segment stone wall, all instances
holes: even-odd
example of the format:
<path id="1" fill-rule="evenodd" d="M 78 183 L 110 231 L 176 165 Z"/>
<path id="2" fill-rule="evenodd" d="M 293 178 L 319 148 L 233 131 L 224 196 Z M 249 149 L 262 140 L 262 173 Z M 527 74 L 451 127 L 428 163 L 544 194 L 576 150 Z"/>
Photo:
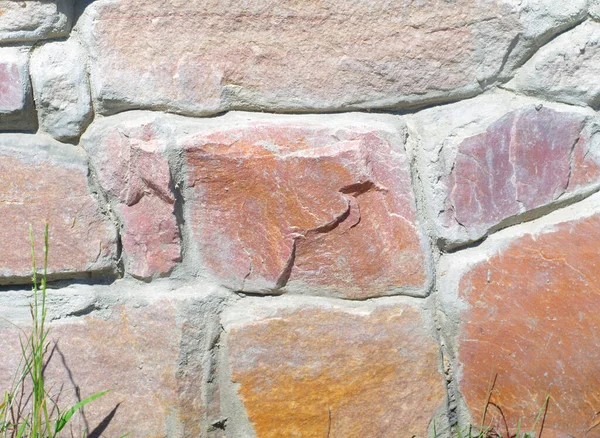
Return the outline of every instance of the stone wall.
<path id="1" fill-rule="evenodd" d="M 494 424 L 503 435 L 530 428 L 549 394 L 543 436 L 600 437 L 600 118 L 600 3 L 596 0 L 468 0 L 392 1 L 346 0 L 293 1 L 271 0 L 25 0 L 0 2 L 0 266 L 0 382 L 9 383 L 20 354 L 17 326 L 28 325 L 31 269 L 28 224 L 33 224 L 40 257 L 44 222 L 50 225 L 49 306 L 53 352 L 46 378 L 65 403 L 109 387 L 112 391 L 86 408 L 71 425 L 74 435 L 150 437 L 448 437 L 471 424 Z"/>

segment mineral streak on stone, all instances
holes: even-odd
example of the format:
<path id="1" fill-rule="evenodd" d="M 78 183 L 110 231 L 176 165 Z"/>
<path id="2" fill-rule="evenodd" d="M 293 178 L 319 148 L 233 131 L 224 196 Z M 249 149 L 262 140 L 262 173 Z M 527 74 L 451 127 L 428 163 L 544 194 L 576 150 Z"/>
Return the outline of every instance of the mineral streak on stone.
<path id="1" fill-rule="evenodd" d="M 92 128 L 82 141 L 89 153 L 100 184 L 105 191 L 116 203 L 115 210 L 121 219 L 123 231 L 122 241 L 127 271 L 133 276 L 145 279 L 169 274 L 180 259 L 180 242 L 179 231 L 174 212 L 175 199 L 171 189 L 171 180 L 168 162 L 164 155 L 166 141 L 159 128 L 151 122 L 137 123 L 123 123 L 108 127 L 103 124 L 98 128 Z"/>
<path id="2" fill-rule="evenodd" d="M 552 100 L 579 105 L 588 105 L 596 109 L 600 108 L 600 67 L 596 61 L 600 55 L 600 24 L 592 21 L 587 21 L 574 29 L 559 36 L 542 48 L 521 68 L 512 81 L 507 84 L 507 88 L 531 95 L 540 96 Z"/>
<path id="3" fill-rule="evenodd" d="M 250 292 L 287 291 L 315 293 L 357 299 L 396 293 L 423 294 L 429 281 L 428 262 L 415 216 L 415 204 L 402 137 L 393 127 L 386 125 L 388 131 L 368 125 L 331 123 L 329 127 L 285 120 L 277 122 L 255 121 L 242 128 L 225 126 L 187 138 L 184 145 L 188 170 L 188 181 L 192 194 L 188 195 L 193 233 L 206 266 L 229 287 Z"/>
<path id="4" fill-rule="evenodd" d="M 42 39 L 61 37 L 68 35 L 71 25 L 73 0 L 25 0 L 21 1 L 3 0 L 0 4 L 0 43 L 19 41 L 36 41 Z"/>
<path id="5" fill-rule="evenodd" d="M 589 184 L 598 173 L 599 166 L 593 154 L 586 154 L 589 137 L 583 131 L 586 118 L 583 114 L 560 112 L 546 108 L 527 107 L 509 113 L 489 126 L 485 132 L 466 139 L 458 146 L 458 154 L 448 179 L 447 198 L 443 216 L 444 227 L 464 227 L 472 238 L 479 238 L 505 219 L 553 202 L 584 184 Z M 574 174 L 574 181 L 569 181 Z"/>
<path id="6" fill-rule="evenodd" d="M 600 396 L 600 352 L 598 348 L 600 329 L 599 307 L 600 259 L 597 242 L 600 237 L 600 213 L 587 218 L 569 221 L 544 229 L 542 233 L 525 235 L 466 272 L 460 281 L 459 294 L 469 305 L 460 315 L 459 358 L 461 369 L 460 389 L 475 419 L 481 418 L 491 377 L 498 376 L 491 401 L 501 408 L 511 430 L 515 431 L 518 419 L 522 418 L 521 431 L 530 429 L 548 393 L 550 398 L 543 431 L 551 436 L 598 436 Z M 501 425 L 497 409 L 490 407 L 488 418 Z"/>
<path id="7" fill-rule="evenodd" d="M 437 345 L 428 335 L 418 311 L 408 305 L 391 305 L 368 309 L 343 309 L 328 305 L 322 306 L 305 304 L 297 307 L 281 308 L 247 322 L 233 321 L 231 325 L 225 324 L 232 381 L 238 384 L 238 392 L 257 437 L 309 436 L 322 437 L 378 437 L 425 436 L 435 410 L 444 401 L 444 390 L 441 377 L 437 370 Z M 244 305 L 244 313 L 248 315 L 248 307 Z"/>
<path id="8" fill-rule="evenodd" d="M 341 0 L 326 0 L 314 2 L 282 2 L 267 0 L 236 2 L 170 0 L 161 2 L 100 0 L 87 7 L 83 37 L 90 50 L 93 87 L 100 111 L 106 113 L 135 108 L 157 108 L 188 114 L 208 114 L 230 109 L 253 109 L 317 111 L 396 106 L 404 107 L 451 100 L 478 93 L 499 74 L 514 39 L 527 28 L 527 41 L 541 34 L 552 35 L 554 22 L 559 27 L 578 18 L 574 16 L 560 18 L 554 8 L 533 27 L 519 21 L 520 6 L 497 0 L 487 1 L 484 7 L 473 7 L 472 1 L 388 2 L 361 2 Z M 523 50 L 511 51 L 512 58 L 520 61 Z M 540 18 L 537 9 L 526 16 L 533 20 Z"/>
<path id="9" fill-rule="evenodd" d="M 72 146 L 59 144 L 46 137 L 16 134 L 5 134 L 0 137 L 0 255 L 0 283 L 29 283 L 31 272 L 31 253 L 28 226 L 32 224 L 37 245 L 38 267 L 42 261 L 43 231 L 45 222 L 49 223 L 50 256 L 48 268 L 49 275 L 56 277 L 70 278 L 96 272 L 113 272 L 116 266 L 116 234 L 110 220 L 101 214 L 96 201 L 89 192 L 87 182 L 87 160 L 81 150 Z"/>

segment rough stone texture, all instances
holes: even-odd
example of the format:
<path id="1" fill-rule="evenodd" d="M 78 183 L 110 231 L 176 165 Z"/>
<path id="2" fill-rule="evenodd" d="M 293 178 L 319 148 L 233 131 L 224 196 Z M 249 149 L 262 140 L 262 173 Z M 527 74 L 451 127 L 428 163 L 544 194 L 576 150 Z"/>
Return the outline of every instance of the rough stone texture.
<path id="1" fill-rule="evenodd" d="M 33 109 L 28 65 L 29 59 L 29 48 L 9 47 L 4 47 L 0 49 L 0 129 L 9 131 L 34 129 L 36 125 L 35 116 Z"/>
<path id="2" fill-rule="evenodd" d="M 188 291 L 179 290 L 174 293 L 180 298 L 166 298 L 164 294 L 153 299 L 136 298 L 129 304 L 116 304 L 85 317 L 60 320 L 50 325 L 50 342 L 52 355 L 45 373 L 47 386 L 55 397 L 60 394 L 59 407 L 71 406 L 76 400 L 106 389 L 112 390 L 85 407 L 83 416 L 76 414 L 63 436 L 82 436 L 86 428 L 90 436 L 119 437 L 130 431 L 130 437 L 197 437 L 207 429 L 205 400 L 212 358 L 210 349 L 214 344 L 214 334 L 218 332 L 218 316 L 224 297 L 222 293 L 205 293 L 195 289 L 193 299 Z M 0 344 L 5 360 L 0 362 L 0 380 L 3 389 L 9 384 L 20 356 L 18 332 L 11 326 L 0 328 Z"/>
<path id="3" fill-rule="evenodd" d="M 435 229 L 443 244 L 449 247 L 478 239 L 502 226 L 536 215 L 536 209 L 595 191 L 599 184 L 600 169 L 598 128 L 593 113 L 562 106 L 550 107 L 517 98 L 504 102 L 505 94 L 489 98 L 479 98 L 468 104 L 459 104 L 416 117 L 416 129 L 420 134 L 431 133 L 430 129 L 438 131 L 423 141 L 424 145 L 418 152 L 423 154 L 420 169 L 425 176 L 428 209 L 435 222 Z"/>
<path id="4" fill-rule="evenodd" d="M 68 35 L 71 25 L 73 5 L 73 0 L 25 0 L 21 1 L 3 0 L 0 4 L 0 42 L 29 41 L 34 41 L 42 39 L 59 37 Z"/>
<path id="5" fill-rule="evenodd" d="M 459 283 L 459 297 L 467 303 L 460 314 L 458 349 L 460 365 L 460 389 L 475 419 L 480 419 L 491 377 L 498 375 L 491 401 L 501 408 L 511 430 L 515 431 L 518 419 L 522 419 L 521 431 L 530 429 L 546 395 L 551 394 L 544 426 L 544 435 L 555 436 L 597 436 L 600 423 L 598 408 L 600 404 L 599 352 L 597 347 L 600 334 L 600 322 L 597 311 L 600 301 L 597 286 L 600 281 L 598 270 L 600 259 L 596 242 L 600 235 L 600 213 L 592 216 L 551 225 L 513 240 L 507 247 L 500 249 L 465 271 Z M 488 420 L 504 429 L 497 409 L 490 406 Z"/>
<path id="6" fill-rule="evenodd" d="M 82 140 L 82 144 L 88 152 L 99 183 L 105 192 L 113 201 L 114 208 L 122 223 L 122 241 L 127 272 L 136 277 L 147 278 L 168 275 L 180 259 L 180 239 L 178 226 L 174 213 L 175 198 L 171 188 L 171 180 L 169 166 L 167 160 L 163 155 L 166 146 L 165 139 L 159 128 L 151 123 L 124 122 L 111 125 L 103 123 L 91 127 Z"/>
<path id="7" fill-rule="evenodd" d="M 112 273 L 116 267 L 117 248 L 115 231 L 110 220 L 100 213 L 98 204 L 89 192 L 87 184 L 87 160 L 81 150 L 71 146 L 59 144 L 46 137 L 20 134 L 5 134 L 0 136 L 0 252 L 2 256 L 0 263 L 0 283 L 29 281 L 31 270 L 31 254 L 28 230 L 29 223 L 33 224 L 38 250 L 38 264 L 42 260 L 41 255 L 44 222 L 48 221 L 50 229 L 50 250 L 49 273 L 55 277 L 72 277 L 102 272 Z"/>
<path id="8" fill-rule="evenodd" d="M 588 105 L 598 109 L 600 105 L 600 67 L 597 60 L 600 55 L 600 24 L 591 21 L 587 21 L 574 29 L 558 37 L 542 48 L 521 68 L 512 81 L 507 84 L 507 88 L 531 95 L 542 96 L 551 100 L 580 105 Z"/>
<path id="9" fill-rule="evenodd" d="M 598 0 L 590 0 L 589 2 L 588 9 L 589 15 L 595 20 L 600 20 L 600 1 Z"/>
<path id="10" fill-rule="evenodd" d="M 400 2 L 377 3 L 336 0 L 285 3 L 269 0 L 234 3 L 171 0 L 164 2 L 101 0 L 88 6 L 82 27 L 83 37 L 90 49 L 93 87 L 100 111 L 106 113 L 128 108 L 154 108 L 194 114 L 208 114 L 230 109 L 315 110 L 422 105 L 436 101 L 446 101 L 478 93 L 500 75 L 507 76 L 532 50 L 560 30 L 586 18 L 586 1 L 578 0 L 567 6 L 546 1 L 511 2 L 492 0 L 479 7 L 466 0 L 451 2 L 436 0 L 428 3 Z"/>
<path id="11" fill-rule="evenodd" d="M 238 393 L 257 437 L 306 436 L 352 437 L 365 436 L 389 437 L 410 436 L 427 436 L 427 430 L 436 408 L 444 402 L 444 389 L 441 376 L 437 369 L 437 345 L 429 336 L 418 310 L 407 304 L 353 307 L 342 307 L 331 303 L 309 302 L 283 304 L 280 297 L 279 302 L 264 303 L 264 298 L 256 308 L 240 302 L 240 308 L 226 311 L 224 318 L 231 378 L 238 389 Z"/>
<path id="12" fill-rule="evenodd" d="M 286 291 L 336 296 L 355 299 L 399 293 L 422 295 L 427 292 L 429 281 L 428 259 L 416 219 L 415 203 L 401 129 L 381 121 L 400 123 L 398 119 L 361 116 L 328 117 L 329 124 L 314 123 L 315 119 L 284 117 L 242 122 L 233 118 L 212 129 L 182 139 L 188 171 L 186 202 L 189 206 L 190 223 L 204 264 L 225 284 L 237 290 L 256 292 Z"/>
<path id="13" fill-rule="evenodd" d="M 35 49 L 31 56 L 30 67 L 34 98 L 38 114 L 40 129 L 48 133 L 58 140 L 69 140 L 79 137 L 86 126 L 89 122 L 92 115 L 91 98 L 86 69 L 86 62 L 80 46 L 75 40 L 71 39 L 65 42 L 53 42 L 45 44 Z"/>

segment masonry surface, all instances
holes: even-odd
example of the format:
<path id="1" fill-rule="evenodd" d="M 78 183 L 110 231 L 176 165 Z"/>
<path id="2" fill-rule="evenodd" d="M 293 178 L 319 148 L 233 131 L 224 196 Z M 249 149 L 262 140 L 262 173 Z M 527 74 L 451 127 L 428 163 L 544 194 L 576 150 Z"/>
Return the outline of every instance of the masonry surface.
<path id="1" fill-rule="evenodd" d="M 20 355 L 18 328 L 29 325 L 31 260 L 28 225 L 40 243 L 46 221 L 50 227 L 49 308 L 53 354 L 45 375 L 64 401 L 73 401 L 109 387 L 112 391 L 75 416 L 70 434 L 95 436 L 238 438 L 287 437 L 367 438 L 450 437 L 483 419 L 506 437 L 532 427 L 548 395 L 543 437 L 600 437 L 600 117 L 600 0 L 515 0 L 396 2 L 341 0 L 294 1 L 0 0 L 0 393 L 10 383 Z"/>

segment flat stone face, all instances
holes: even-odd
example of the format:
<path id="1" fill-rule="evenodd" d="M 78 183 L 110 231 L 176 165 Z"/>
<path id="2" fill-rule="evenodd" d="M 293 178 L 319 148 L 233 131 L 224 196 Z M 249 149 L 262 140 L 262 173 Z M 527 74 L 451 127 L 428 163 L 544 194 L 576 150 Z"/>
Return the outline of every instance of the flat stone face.
<path id="1" fill-rule="evenodd" d="M 198 311 L 204 306 L 204 311 L 219 313 L 209 299 L 175 300 L 161 298 L 150 304 L 132 305 L 116 305 L 105 311 L 103 315 L 93 315 L 51 324 L 49 342 L 54 352 L 45 371 L 46 386 L 55 398 L 60 393 L 59 406 L 63 409 L 77 402 L 77 393 L 81 399 L 109 388 L 109 393 L 84 407 L 85 419 L 77 412 L 65 430 L 74 432 L 73 436 L 83 436 L 86 429 L 88 433 L 95 431 L 98 436 L 120 437 L 127 433 L 134 437 L 177 437 L 200 436 L 200 430 L 206 430 L 205 389 L 209 363 L 203 360 L 209 350 L 194 353 L 195 348 L 201 350 L 211 344 L 203 339 L 211 327 L 198 323 L 198 318 L 209 321 L 213 316 Z M 0 339 L 3 355 L 0 365 L 0 380 L 3 389 L 9 386 L 20 357 L 19 332 L 11 328 L 2 328 Z"/>
<path id="2" fill-rule="evenodd" d="M 330 306 L 305 305 L 271 311 L 268 316 L 259 317 L 251 321 L 226 325 L 231 378 L 238 386 L 238 392 L 257 437 L 310 436 L 349 437 L 356 436 L 396 437 L 401 436 L 427 436 L 427 430 L 436 408 L 444 401 L 444 389 L 441 377 L 437 370 L 437 345 L 428 335 L 418 311 L 407 305 L 380 306 L 374 309 L 343 309 Z"/>
<path id="3" fill-rule="evenodd" d="M 171 190 L 171 180 L 169 166 L 167 160 L 163 155 L 165 148 L 165 139 L 151 122 L 132 122 L 108 126 L 92 127 L 82 140 L 83 145 L 89 153 L 100 185 L 111 198 L 115 206 L 115 210 L 122 223 L 122 240 L 127 272 L 136 277 L 147 278 L 168 275 L 180 259 L 180 236 L 174 213 L 175 198 Z"/>
<path id="4" fill-rule="evenodd" d="M 351 298 L 361 298 L 397 293 L 423 294 L 429 280 L 428 264 L 415 216 L 415 203 L 401 133 L 388 125 L 375 125 L 333 122 L 328 126 L 297 122 L 289 118 L 278 122 L 251 122 L 241 129 L 232 123 L 210 131 L 190 136 L 183 141 L 188 172 L 186 202 L 190 209 L 190 221 L 203 263 L 228 286 L 242 291 L 263 292 L 276 290 L 314 293 Z"/>
<path id="5" fill-rule="evenodd" d="M 596 114 L 590 110 L 561 105 L 542 104 L 533 99 L 515 96 L 502 92 L 447 106 L 424 111 L 408 118 L 413 134 L 411 148 L 417 152 L 416 163 L 423 183 L 426 208 L 432 218 L 439 243 L 449 248 L 477 240 L 505 226 L 541 215 L 547 207 L 593 193 L 600 185 L 600 138 L 598 134 Z"/>
<path id="6" fill-rule="evenodd" d="M 458 348 L 461 371 L 460 388 L 475 419 L 480 419 L 492 378 L 498 375 L 491 401 L 501 408 L 511 430 L 515 431 L 521 417 L 521 431 L 530 429 L 548 393 L 550 398 L 543 431 L 551 436 L 597 436 L 595 431 L 600 421 L 597 408 L 600 404 L 600 353 L 597 347 L 600 334 L 600 320 L 597 309 L 600 305 L 598 290 L 600 257 L 596 243 L 600 235 L 600 213 L 590 217 L 558 224 L 533 235 L 528 234 L 513 241 L 506 249 L 500 250 L 465 273 L 460 281 L 459 295 L 469 306 L 461 312 Z M 487 419 L 505 431 L 496 409 L 489 406 Z"/>
<path id="7" fill-rule="evenodd" d="M 87 183 L 87 168 L 85 155 L 77 148 L 67 145 L 56 144 L 46 137 L 14 134 L 0 135 L 0 252 L 2 256 L 0 263 L 0 283 L 29 282 L 31 273 L 31 253 L 28 226 L 32 224 L 37 245 L 38 267 L 42 262 L 42 250 L 44 222 L 49 222 L 50 236 L 49 273 L 55 277 L 70 278 L 78 275 L 101 272 L 112 273 L 116 268 L 116 233 L 109 218 L 101 214 L 95 198 L 90 194 Z"/>
<path id="8" fill-rule="evenodd" d="M 27 41 L 34 41 L 47 38 L 54 38 L 68 35 L 71 25 L 73 0 L 26 0 L 22 1 L 2 0 L 0 4 L 0 42 Z"/>
<path id="9" fill-rule="evenodd" d="M 35 49 L 31 56 L 30 66 L 33 90 L 39 121 L 40 128 L 59 140 L 69 140 L 79 137 L 89 122 L 92 114 L 90 91 L 86 69 L 85 57 L 79 44 L 72 39 L 65 42 L 53 42 L 45 44 Z"/>
<path id="10" fill-rule="evenodd" d="M 538 22 L 534 30 L 519 22 L 519 8 L 502 1 L 487 1 L 485 7 L 475 7 L 467 0 L 451 2 L 436 0 L 423 4 L 411 2 L 378 3 L 361 1 L 329 0 L 307 3 L 254 0 L 250 2 L 187 1 L 171 0 L 164 2 L 100 0 L 87 7 L 84 39 L 90 50 L 93 87 L 101 112 L 113 112 L 128 108 L 165 108 L 182 113 L 205 114 L 231 109 L 326 110 L 333 109 L 420 105 L 434 101 L 447 100 L 480 92 L 482 83 L 492 82 L 503 66 L 503 59 L 515 37 L 527 27 L 524 48 L 535 37 L 554 33 L 550 24 L 560 25 L 578 18 L 574 16 L 562 17 L 553 10 L 546 14 L 550 21 Z M 525 49 L 520 46 L 511 55 L 518 60 Z"/>
<path id="11" fill-rule="evenodd" d="M 588 105 L 597 109 L 600 105 L 600 68 L 596 61 L 600 52 L 600 24 L 592 21 L 587 21 L 574 29 L 558 37 L 538 51 L 519 71 L 513 80 L 507 84 L 507 87 L 524 93 L 543 97 L 551 100 L 580 105 Z"/>

